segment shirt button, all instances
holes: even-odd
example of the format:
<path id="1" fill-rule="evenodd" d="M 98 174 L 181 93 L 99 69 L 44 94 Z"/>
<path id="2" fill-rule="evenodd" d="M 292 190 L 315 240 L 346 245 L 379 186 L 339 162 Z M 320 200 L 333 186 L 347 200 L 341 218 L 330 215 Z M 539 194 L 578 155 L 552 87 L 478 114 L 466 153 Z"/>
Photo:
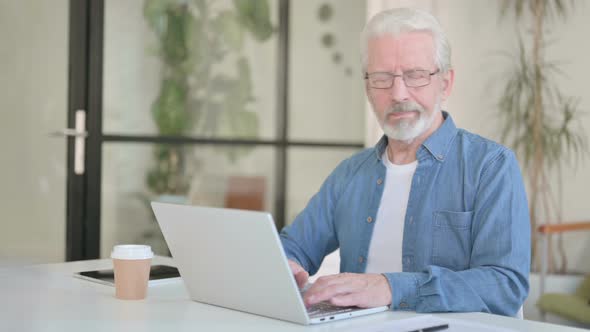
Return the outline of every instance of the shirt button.
<path id="1" fill-rule="evenodd" d="M 411 260 L 409 257 L 406 257 L 404 260 L 406 264 L 410 264 Z"/>
<path id="2" fill-rule="evenodd" d="M 409 221 L 410 224 L 414 224 L 413 216 L 410 216 Z"/>
<path id="3" fill-rule="evenodd" d="M 366 220 L 369 224 L 370 223 L 374 220 L 373 219 L 370 215 L 369 218 L 368 216 Z"/>
<path id="4" fill-rule="evenodd" d="M 363 263 L 364 259 L 364 257 L 363 256 L 359 256 L 359 260 L 358 258 L 359 263 Z"/>
<path id="5" fill-rule="evenodd" d="M 377 181 L 377 184 L 380 185 L 384 182 L 383 181 L 380 177 Z"/>

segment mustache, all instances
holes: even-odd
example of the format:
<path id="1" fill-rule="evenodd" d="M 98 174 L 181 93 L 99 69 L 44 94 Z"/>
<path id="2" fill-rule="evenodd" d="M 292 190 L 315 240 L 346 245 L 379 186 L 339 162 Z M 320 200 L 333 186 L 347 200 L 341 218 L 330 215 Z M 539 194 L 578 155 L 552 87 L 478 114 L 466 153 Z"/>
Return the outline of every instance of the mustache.
<path id="1" fill-rule="evenodd" d="M 387 110 L 386 115 L 392 114 L 395 113 L 406 112 L 417 111 L 422 114 L 425 110 L 422 106 L 417 103 L 413 101 L 406 101 L 408 102 L 404 102 L 393 105 L 392 107 Z"/>

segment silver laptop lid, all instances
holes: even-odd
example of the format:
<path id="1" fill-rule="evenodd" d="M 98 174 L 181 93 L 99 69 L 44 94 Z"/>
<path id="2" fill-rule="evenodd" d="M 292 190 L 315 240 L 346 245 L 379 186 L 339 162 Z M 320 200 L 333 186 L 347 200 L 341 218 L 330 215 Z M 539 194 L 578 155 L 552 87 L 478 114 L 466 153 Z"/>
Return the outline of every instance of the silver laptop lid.
<path id="1" fill-rule="evenodd" d="M 152 208 L 176 264 L 188 290 L 192 300 L 279 319 L 305 324 L 309 324 L 309 319 L 284 253 L 271 214 L 262 212 L 191 206 L 152 202 Z"/>

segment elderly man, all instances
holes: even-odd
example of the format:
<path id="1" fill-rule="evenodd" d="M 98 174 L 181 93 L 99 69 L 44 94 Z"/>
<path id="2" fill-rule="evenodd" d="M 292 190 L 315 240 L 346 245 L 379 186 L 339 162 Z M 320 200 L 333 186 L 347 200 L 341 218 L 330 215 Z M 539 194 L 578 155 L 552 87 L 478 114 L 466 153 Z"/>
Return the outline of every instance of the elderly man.
<path id="1" fill-rule="evenodd" d="M 450 96 L 455 75 L 450 62 L 450 46 L 437 20 L 426 12 L 409 9 L 397 9 L 379 13 L 369 21 L 362 34 L 361 45 L 366 93 L 376 116 L 385 134 L 375 147 L 359 152 L 343 162 L 334 170 L 293 223 L 283 229 L 280 236 L 298 285 L 306 284 L 308 276 L 317 272 L 325 256 L 339 248 L 341 257 L 340 274 L 319 278 L 304 295 L 306 306 L 325 301 L 340 306 L 374 307 L 388 304 L 392 310 L 413 310 L 420 312 L 477 311 L 515 316 L 528 293 L 528 276 L 530 265 L 530 232 L 527 200 L 519 167 L 513 153 L 501 145 L 456 127 L 450 115 L 439 107 Z"/>

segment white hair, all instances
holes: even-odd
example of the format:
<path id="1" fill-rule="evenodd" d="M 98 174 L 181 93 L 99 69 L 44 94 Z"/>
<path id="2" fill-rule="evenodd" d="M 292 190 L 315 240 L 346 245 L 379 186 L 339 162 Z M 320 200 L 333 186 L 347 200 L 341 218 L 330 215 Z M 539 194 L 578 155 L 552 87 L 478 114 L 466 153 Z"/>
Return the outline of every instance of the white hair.
<path id="1" fill-rule="evenodd" d="M 373 16 L 366 25 L 361 34 L 361 43 L 360 47 L 361 51 L 362 69 L 366 71 L 368 59 L 368 44 L 370 39 L 378 36 L 389 35 L 393 37 L 397 37 L 402 33 L 420 31 L 424 31 L 428 32 L 432 35 L 435 46 L 434 60 L 440 71 L 444 73 L 451 69 L 451 50 L 449 42 L 440 24 L 434 16 L 427 12 L 421 10 L 406 8 L 398 8 L 384 11 Z"/>

